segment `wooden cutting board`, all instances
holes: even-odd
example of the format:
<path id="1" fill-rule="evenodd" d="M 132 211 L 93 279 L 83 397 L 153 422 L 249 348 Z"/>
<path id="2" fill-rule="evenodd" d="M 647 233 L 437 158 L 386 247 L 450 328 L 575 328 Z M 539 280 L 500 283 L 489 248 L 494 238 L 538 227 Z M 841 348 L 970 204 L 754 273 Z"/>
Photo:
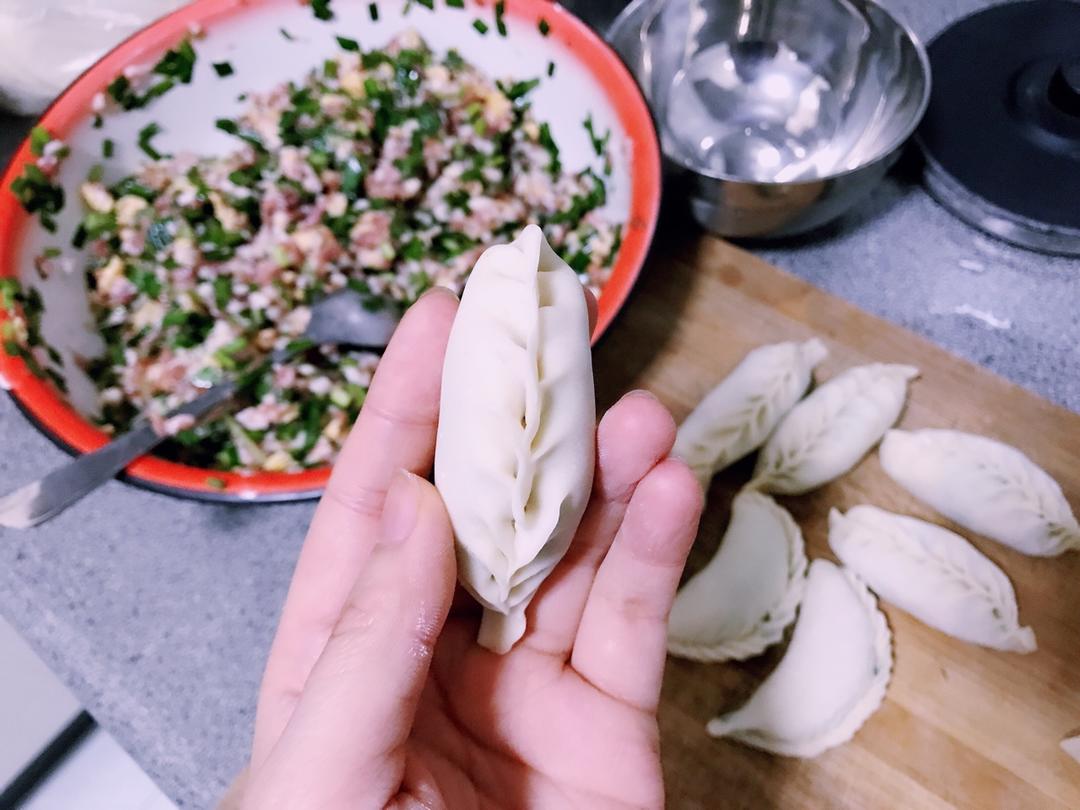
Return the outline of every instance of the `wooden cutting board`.
<path id="1" fill-rule="evenodd" d="M 705 735 L 705 722 L 719 710 L 736 707 L 778 660 L 779 649 L 746 663 L 698 664 L 669 657 L 660 716 L 669 808 L 979 808 L 1080 808 L 1080 766 L 1059 749 L 1059 740 L 1080 725 L 1080 552 L 1049 559 L 1027 557 L 991 541 L 963 532 L 1013 579 L 1023 621 L 1036 631 L 1038 651 L 1025 657 L 960 643 L 884 603 L 894 642 L 894 674 L 885 703 L 850 742 L 811 761 L 776 757 Z M 852 365 L 878 361 L 915 364 L 922 370 L 900 423 L 903 428 L 950 427 L 995 437 L 1020 448 L 1058 480 L 1075 509 L 1080 507 L 1080 418 L 891 324 L 874 317 L 720 240 L 703 237 L 657 245 L 636 291 L 616 325 L 597 348 L 595 361 L 601 404 L 605 408 L 630 387 L 644 387 L 656 393 L 680 420 L 750 349 L 763 343 L 821 337 L 831 350 L 816 379 L 823 380 Z M 890 482 L 872 453 L 851 474 L 810 495 L 781 499 L 803 528 L 809 558 L 829 557 L 826 529 L 827 510 L 868 503 L 950 525 Z M 751 464 L 743 462 L 714 481 L 688 572 L 697 571 L 714 552 L 727 520 L 731 497 L 748 478 Z"/>

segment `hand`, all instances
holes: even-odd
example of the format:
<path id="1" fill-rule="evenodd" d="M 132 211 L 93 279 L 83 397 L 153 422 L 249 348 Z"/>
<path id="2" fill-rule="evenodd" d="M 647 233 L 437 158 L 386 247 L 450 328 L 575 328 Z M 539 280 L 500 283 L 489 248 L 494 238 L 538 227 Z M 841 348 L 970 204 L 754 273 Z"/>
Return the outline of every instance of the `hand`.
<path id="1" fill-rule="evenodd" d="M 669 458 L 675 427 L 666 409 L 644 391 L 628 394 L 603 417 L 597 431 L 597 467 L 592 499 L 570 551 L 544 584 L 527 611 L 528 631 L 508 655 L 498 656 L 475 644 L 480 611 L 462 591 L 454 599 L 455 561 L 451 528 L 438 492 L 424 478 L 432 467 L 443 356 L 457 301 L 449 292 L 437 291 L 425 296 L 404 318 L 376 374 L 366 403 L 334 470 L 302 550 L 264 676 L 243 806 L 252 810 L 323 808 L 661 808 L 664 800 L 656 713 L 665 658 L 666 620 L 701 511 L 702 493 L 686 465 Z"/>

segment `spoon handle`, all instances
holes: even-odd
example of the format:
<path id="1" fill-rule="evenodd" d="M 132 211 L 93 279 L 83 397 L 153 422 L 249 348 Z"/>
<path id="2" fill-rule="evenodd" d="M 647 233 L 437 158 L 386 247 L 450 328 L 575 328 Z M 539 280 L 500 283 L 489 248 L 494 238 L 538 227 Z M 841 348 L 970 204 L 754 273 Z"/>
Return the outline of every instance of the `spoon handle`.
<path id="1" fill-rule="evenodd" d="M 80 456 L 36 481 L 0 498 L 0 526 L 11 528 L 28 528 L 46 521 L 111 479 L 134 461 L 168 438 L 167 434 L 156 431 L 150 423 L 141 420 L 134 428 L 95 451 Z M 244 385 L 270 365 L 281 364 L 313 344 L 328 342 L 342 342 L 373 347 L 384 347 L 398 322 L 398 316 L 391 313 L 370 313 L 365 310 L 358 296 L 350 291 L 341 291 L 316 304 L 312 320 L 301 339 L 256 360 L 230 378 L 214 385 L 195 399 L 169 412 L 165 418 L 188 415 L 197 423 L 231 400 Z"/>
<path id="2" fill-rule="evenodd" d="M 169 437 L 165 434 L 157 431 L 150 423 L 143 421 L 130 431 L 118 437 L 97 450 L 80 456 L 36 481 L 0 499 L 0 525 L 10 528 L 29 528 L 49 519 L 111 479 L 135 460 Z M 166 418 L 177 416 L 189 416 L 199 421 L 235 396 L 237 385 L 233 382 L 227 381 L 213 387 L 192 401 L 170 412 Z"/>

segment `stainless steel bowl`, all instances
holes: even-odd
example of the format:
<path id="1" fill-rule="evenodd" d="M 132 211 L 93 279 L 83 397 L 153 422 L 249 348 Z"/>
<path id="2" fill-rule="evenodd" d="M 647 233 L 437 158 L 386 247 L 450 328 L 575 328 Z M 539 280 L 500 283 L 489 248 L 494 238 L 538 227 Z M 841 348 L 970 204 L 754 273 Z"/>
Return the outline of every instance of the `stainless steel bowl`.
<path id="1" fill-rule="evenodd" d="M 639 81 L 656 117 L 667 165 L 677 183 L 685 184 L 694 218 L 718 235 L 737 237 L 779 237 L 803 233 L 836 218 L 864 197 L 888 171 L 925 111 L 931 89 L 927 54 L 916 36 L 872 0 L 635 0 L 614 22 L 606 35 Z"/>

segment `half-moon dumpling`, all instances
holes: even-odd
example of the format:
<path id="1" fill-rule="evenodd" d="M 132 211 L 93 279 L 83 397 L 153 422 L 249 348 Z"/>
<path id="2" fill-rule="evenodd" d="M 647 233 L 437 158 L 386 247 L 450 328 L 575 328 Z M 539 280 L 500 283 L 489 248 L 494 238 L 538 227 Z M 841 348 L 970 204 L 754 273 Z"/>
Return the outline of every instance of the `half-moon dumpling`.
<path id="1" fill-rule="evenodd" d="M 469 278 L 449 337 L 444 366 L 435 461 L 435 479 L 455 531 L 460 582 L 485 606 L 478 642 L 500 653 L 508 650 L 525 631 L 525 609 L 540 585 L 565 552 L 577 528 L 590 495 L 594 463 L 595 413 L 588 313 L 581 284 L 573 270 L 555 255 L 537 226 L 527 226 L 513 243 L 486 249 Z"/>
<path id="2" fill-rule="evenodd" d="M 865 581 L 880 597 L 894 604 L 932 627 L 962 640 L 1005 651 L 1027 653 L 1036 650 L 1035 636 L 1031 628 L 1019 626 L 1017 603 L 1011 582 L 1001 569 L 962 537 L 935 524 L 865 505 L 852 508 L 845 515 L 833 508 L 829 520 L 829 543 L 838 558 Z"/>
<path id="3" fill-rule="evenodd" d="M 810 563 L 806 590 L 789 647 L 777 666 L 742 708 L 710 720 L 706 730 L 713 736 L 728 737 L 764 750 L 788 756 L 812 757 L 849 740 L 882 703 L 892 668 L 891 636 L 885 619 L 865 585 L 853 573 L 820 558 Z"/>
<path id="4" fill-rule="evenodd" d="M 800 399 L 810 384 L 814 368 L 826 357 L 828 351 L 820 340 L 812 339 L 803 343 L 787 342 L 763 346 L 750 351 L 726 378 L 707 394 L 679 427 L 673 454 L 687 462 L 705 489 L 718 471 L 740 459 L 763 443 L 779 421 Z"/>
<path id="5" fill-rule="evenodd" d="M 917 498 L 964 527 L 1030 555 L 1053 556 L 1071 549 L 1080 549 L 1080 526 L 1056 481 L 1016 448 L 988 438 L 952 430 L 927 429 L 911 432 L 890 430 L 880 449 L 881 464 L 886 473 Z"/>
<path id="6" fill-rule="evenodd" d="M 1080 763 L 1080 734 L 1076 734 L 1062 739 L 1060 745 L 1063 751 L 1071 757 L 1078 763 Z"/>
<path id="7" fill-rule="evenodd" d="M 801 494 L 827 483 L 853 468 L 898 419 L 905 402 L 908 381 L 918 376 L 918 370 L 912 366 L 891 364 L 870 364 L 849 369 L 823 384 L 795 406 L 780 423 L 760 453 L 751 486 L 765 491 L 784 494 Z"/>
<path id="8" fill-rule="evenodd" d="M 669 619 L 668 648 L 673 655 L 704 661 L 741 660 L 757 654 L 781 639 L 785 628 L 793 619 L 804 589 L 806 564 L 802 534 L 790 514 L 767 496 L 753 491 L 743 491 L 734 498 L 730 522 L 719 548 L 708 564 L 687 581 L 677 594 Z"/>

